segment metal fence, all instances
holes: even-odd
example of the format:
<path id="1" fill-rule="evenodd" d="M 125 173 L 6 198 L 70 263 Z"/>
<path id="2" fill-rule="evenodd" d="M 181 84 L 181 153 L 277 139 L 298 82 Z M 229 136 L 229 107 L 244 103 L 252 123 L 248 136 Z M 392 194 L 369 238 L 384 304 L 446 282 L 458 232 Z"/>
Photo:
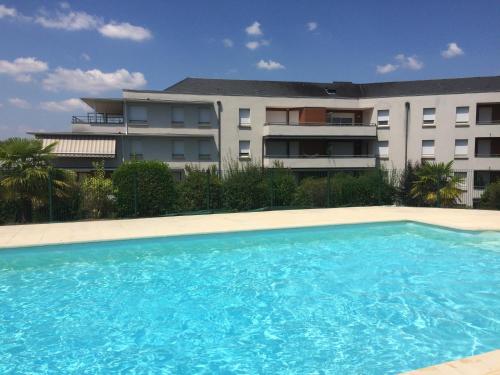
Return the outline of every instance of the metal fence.
<path id="1" fill-rule="evenodd" d="M 170 180 L 153 184 L 136 175 L 123 186 L 108 186 L 107 190 L 98 186 L 93 190 L 83 189 L 83 181 L 89 177 L 81 176 L 75 183 L 62 188 L 60 182 L 50 176 L 42 185 L 23 187 L 10 191 L 4 186 L 0 191 L 0 224 L 57 222 L 109 218 L 146 217 L 227 212 L 336 207 L 391 205 L 475 208 L 486 186 L 480 186 L 472 170 L 455 170 L 454 174 L 462 178 L 457 185 L 458 193 L 450 198 L 445 190 L 437 189 L 433 198 L 431 189 L 428 200 L 412 192 L 415 182 L 406 170 L 336 171 L 292 171 L 282 168 L 255 168 L 251 170 L 226 170 L 220 175 L 214 171 L 195 171 L 188 174 L 180 181 Z M 8 174 L 0 170 L 0 180 Z"/>

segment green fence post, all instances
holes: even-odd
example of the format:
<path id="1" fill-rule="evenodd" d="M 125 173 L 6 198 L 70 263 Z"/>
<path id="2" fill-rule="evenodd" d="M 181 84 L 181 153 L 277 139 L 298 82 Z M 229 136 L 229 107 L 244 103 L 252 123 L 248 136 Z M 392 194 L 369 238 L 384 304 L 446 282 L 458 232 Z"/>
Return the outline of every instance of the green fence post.
<path id="1" fill-rule="evenodd" d="M 328 170 L 327 173 L 327 207 L 330 207 L 331 205 L 331 179 L 330 170 Z"/>
<path id="2" fill-rule="evenodd" d="M 137 171 L 134 175 L 134 216 L 138 216 L 138 192 L 137 175 Z"/>
<path id="3" fill-rule="evenodd" d="M 49 168 L 48 175 L 48 195 L 49 215 L 49 222 L 52 222 L 53 220 L 53 206 L 52 187 L 52 181 L 50 169 Z"/>
<path id="4" fill-rule="evenodd" d="M 207 169 L 207 210 L 210 211 L 210 197 L 211 193 L 210 178 L 210 171 L 211 170 Z"/>
<path id="5" fill-rule="evenodd" d="M 271 193 L 271 197 L 270 208 L 273 209 L 274 205 L 274 185 L 273 172 L 273 168 L 268 169 L 268 170 L 270 174 L 270 181 Z"/>

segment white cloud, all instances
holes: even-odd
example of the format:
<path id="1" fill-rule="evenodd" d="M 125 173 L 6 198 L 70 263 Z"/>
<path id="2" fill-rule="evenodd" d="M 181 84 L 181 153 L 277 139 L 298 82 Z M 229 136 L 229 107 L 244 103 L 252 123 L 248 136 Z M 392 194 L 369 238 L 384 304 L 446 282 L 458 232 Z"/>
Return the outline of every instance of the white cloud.
<path id="1" fill-rule="evenodd" d="M 70 9 L 71 6 L 70 5 L 68 2 L 60 2 L 59 5 L 61 8 L 62 9 Z"/>
<path id="2" fill-rule="evenodd" d="M 126 88 L 133 89 L 143 87 L 147 82 L 143 74 L 139 72 L 129 72 L 125 69 L 119 69 L 114 72 L 106 73 L 96 69 L 85 71 L 78 69 L 66 69 L 59 67 L 53 72 L 49 73 L 43 81 L 43 85 L 46 90 L 53 91 L 58 91 L 63 90 L 90 93 L 95 94 L 107 91 Z"/>
<path id="3" fill-rule="evenodd" d="M 418 60 L 416 56 L 406 56 L 403 54 L 399 54 L 394 58 L 400 63 L 401 67 L 413 70 L 419 70 L 423 68 L 423 62 Z"/>
<path id="4" fill-rule="evenodd" d="M 91 59 L 90 55 L 86 53 L 82 53 L 81 56 L 82 59 L 86 61 L 90 61 Z"/>
<path id="5" fill-rule="evenodd" d="M 9 8 L 2 4 L 0 4 L 0 19 L 6 17 L 16 17 L 17 15 L 17 10 L 14 8 Z"/>
<path id="6" fill-rule="evenodd" d="M 259 69 L 270 70 L 285 69 L 285 66 L 278 62 L 271 60 L 266 61 L 261 59 L 257 64 L 257 66 Z"/>
<path id="7" fill-rule="evenodd" d="M 44 13 L 35 17 L 35 22 L 46 28 L 62 29 L 67 31 L 88 30 L 96 29 L 103 21 L 99 18 L 82 11 L 71 11 L 67 13 L 57 12 L 55 16 L 51 16 L 44 12 Z"/>
<path id="8" fill-rule="evenodd" d="M 309 31 L 313 31 L 317 29 L 318 25 L 318 23 L 313 21 L 307 23 L 307 27 Z"/>
<path id="9" fill-rule="evenodd" d="M 36 73 L 45 72 L 48 68 L 48 64 L 45 62 L 37 59 L 33 57 L 20 57 L 12 61 L 4 60 L 0 60 L 0 74 L 6 74 L 14 77 L 17 81 L 22 82 L 27 82 L 31 81 L 31 74 Z"/>
<path id="10" fill-rule="evenodd" d="M 246 42 L 246 47 L 251 50 L 253 50 L 257 49 L 260 45 L 261 44 L 257 41 L 252 41 L 247 43 Z"/>
<path id="11" fill-rule="evenodd" d="M 70 99 L 59 101 L 48 101 L 40 103 L 40 108 L 47 111 L 58 112 L 69 112 L 81 110 L 82 111 L 89 111 L 90 107 L 81 100 L 76 98 L 70 98 Z"/>
<path id="12" fill-rule="evenodd" d="M 453 42 L 452 42 L 448 44 L 448 48 L 447 49 L 442 51 L 441 53 L 442 57 L 447 58 L 453 58 L 464 54 L 464 51 L 459 47 L 457 43 Z"/>
<path id="13" fill-rule="evenodd" d="M 27 109 L 31 107 L 30 103 L 27 101 L 23 99 L 16 97 L 12 98 L 9 98 L 8 101 L 12 106 L 23 109 Z"/>
<path id="14" fill-rule="evenodd" d="M 255 21 L 254 23 L 247 27 L 246 28 L 245 30 L 248 35 L 259 36 L 263 34 L 263 33 L 260 27 L 261 25 L 259 22 Z"/>
<path id="15" fill-rule="evenodd" d="M 225 40 L 224 38 L 222 42 L 224 46 L 224 47 L 229 48 L 233 47 L 234 46 L 234 42 L 230 39 L 229 38 L 225 38 Z"/>
<path id="16" fill-rule="evenodd" d="M 391 63 L 383 65 L 378 65 L 377 68 L 377 73 L 380 74 L 386 74 L 394 71 L 398 69 L 398 65 L 390 64 Z"/>
<path id="17" fill-rule="evenodd" d="M 140 26 L 136 26 L 126 22 L 120 23 L 111 22 L 102 26 L 98 28 L 99 33 L 106 37 L 116 39 L 128 39 L 134 41 L 144 41 L 152 38 L 152 34 L 150 30 Z"/>

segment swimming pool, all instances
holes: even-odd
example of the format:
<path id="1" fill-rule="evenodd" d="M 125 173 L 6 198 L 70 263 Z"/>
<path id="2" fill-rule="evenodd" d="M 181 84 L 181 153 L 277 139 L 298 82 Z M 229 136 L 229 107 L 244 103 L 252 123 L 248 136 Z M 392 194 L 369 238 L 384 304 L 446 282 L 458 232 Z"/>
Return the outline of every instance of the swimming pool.
<path id="1" fill-rule="evenodd" d="M 500 233 L 461 232 L 406 222 L 397 222 L 133 240 L 0 250 L 0 373 L 114 373 L 119 372 L 209 374 L 280 373 L 391 374 L 500 348 Z"/>

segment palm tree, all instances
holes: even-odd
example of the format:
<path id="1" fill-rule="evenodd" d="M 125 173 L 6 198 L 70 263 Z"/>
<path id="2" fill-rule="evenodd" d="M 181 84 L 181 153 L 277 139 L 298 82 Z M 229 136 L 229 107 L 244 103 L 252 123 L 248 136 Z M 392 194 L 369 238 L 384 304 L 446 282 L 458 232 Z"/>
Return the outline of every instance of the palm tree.
<path id="1" fill-rule="evenodd" d="M 446 163 L 431 163 L 427 162 L 421 165 L 415 172 L 417 179 L 413 184 L 411 191 L 412 198 L 422 199 L 427 205 L 450 207 L 455 205 L 460 199 L 460 195 L 463 191 L 458 187 L 463 181 L 463 179 L 455 175 L 452 168 L 453 161 Z"/>
<path id="2" fill-rule="evenodd" d="M 18 219 L 22 222 L 31 221 L 33 209 L 43 206 L 49 201 L 49 193 L 56 197 L 66 197 L 70 189 L 76 181 L 74 173 L 70 171 L 54 168 L 51 164 L 52 157 L 51 152 L 55 148 L 55 143 L 48 145 L 44 147 L 40 140 L 17 138 L 10 138 L 0 144 L 0 189 L 5 200 L 16 203 L 19 208 Z"/>

